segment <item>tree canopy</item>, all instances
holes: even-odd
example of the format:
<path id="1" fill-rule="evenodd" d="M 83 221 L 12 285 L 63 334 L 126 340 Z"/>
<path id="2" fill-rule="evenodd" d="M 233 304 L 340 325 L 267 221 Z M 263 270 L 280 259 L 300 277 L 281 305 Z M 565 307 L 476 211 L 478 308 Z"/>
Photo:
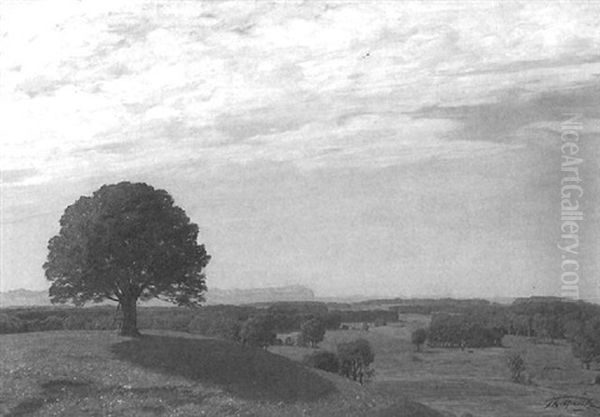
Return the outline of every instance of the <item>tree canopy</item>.
<path id="1" fill-rule="evenodd" d="M 418 352 L 419 350 L 420 352 L 421 344 L 422 346 L 425 342 L 427 338 L 427 333 L 426 329 L 422 328 L 417 328 L 419 329 L 414 330 L 411 335 L 411 341 L 416 347 Z"/>
<path id="2" fill-rule="evenodd" d="M 340 371 L 342 375 L 355 381 L 358 381 L 361 385 L 372 376 L 373 371 L 370 366 L 376 356 L 370 344 L 367 340 L 361 338 L 355 340 L 338 344 L 337 348 L 337 352 L 340 362 Z"/>
<path id="3" fill-rule="evenodd" d="M 301 337 L 313 347 L 315 347 L 319 342 L 323 341 L 326 332 L 326 328 L 325 323 L 322 319 L 318 318 L 313 318 L 301 324 Z"/>
<path id="4" fill-rule="evenodd" d="M 243 345 L 258 347 L 265 347 L 273 344 L 276 338 L 276 334 L 272 329 L 272 324 L 267 316 L 263 315 L 259 315 L 251 317 L 245 321 L 241 328 L 240 337 Z"/>
<path id="5" fill-rule="evenodd" d="M 72 302 L 77 305 L 109 299 L 118 302 L 123 312 L 122 334 L 137 334 L 135 306 L 138 299 L 145 300 L 157 297 L 181 305 L 198 305 L 203 299 L 203 293 L 206 289 L 204 270 L 210 259 L 203 245 L 197 242 L 199 230 L 180 207 L 175 205 L 172 197 L 164 190 L 156 189 L 144 183 L 121 182 L 117 184 L 104 185 L 90 196 L 83 196 L 67 208 L 60 220 L 60 233 L 49 240 L 49 252 L 44 268 L 47 279 L 52 282 L 49 292 L 52 303 Z"/>

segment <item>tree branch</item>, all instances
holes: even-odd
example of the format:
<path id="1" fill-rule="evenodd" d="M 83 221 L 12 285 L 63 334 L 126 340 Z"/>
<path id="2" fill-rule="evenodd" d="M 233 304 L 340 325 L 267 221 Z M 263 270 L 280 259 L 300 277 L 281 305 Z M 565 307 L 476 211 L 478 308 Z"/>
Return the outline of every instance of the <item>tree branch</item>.
<path id="1" fill-rule="evenodd" d="M 106 298 L 116 302 L 120 302 L 120 299 L 116 297 L 111 296 L 109 293 L 105 293 L 105 296 Z"/>

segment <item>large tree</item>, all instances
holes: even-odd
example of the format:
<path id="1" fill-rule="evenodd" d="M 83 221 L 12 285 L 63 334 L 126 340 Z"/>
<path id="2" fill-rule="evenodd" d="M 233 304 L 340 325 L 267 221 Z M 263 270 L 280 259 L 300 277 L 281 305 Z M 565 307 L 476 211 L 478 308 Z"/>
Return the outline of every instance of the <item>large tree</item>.
<path id="1" fill-rule="evenodd" d="M 123 315 L 121 335 L 137 336 L 137 301 L 157 297 L 181 305 L 198 305 L 203 299 L 203 293 L 206 289 L 204 270 L 210 259 L 203 245 L 197 243 L 198 226 L 190 221 L 184 210 L 174 204 L 173 198 L 164 190 L 155 189 L 144 183 L 121 182 L 117 184 L 103 186 L 90 196 L 83 196 L 67 208 L 60 220 L 60 233 L 49 240 L 49 253 L 44 268 L 47 279 L 52 282 L 49 292 L 52 303 L 72 302 L 77 305 L 109 299 L 118 303 Z"/>

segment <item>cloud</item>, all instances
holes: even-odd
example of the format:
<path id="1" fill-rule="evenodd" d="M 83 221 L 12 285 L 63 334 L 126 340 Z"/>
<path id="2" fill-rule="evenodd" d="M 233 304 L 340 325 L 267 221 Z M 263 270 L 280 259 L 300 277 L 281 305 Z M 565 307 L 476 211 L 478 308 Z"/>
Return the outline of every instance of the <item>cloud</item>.
<path id="1" fill-rule="evenodd" d="M 17 86 L 17 90 L 23 91 L 26 94 L 31 98 L 33 98 L 39 95 L 50 95 L 54 92 L 59 89 L 61 85 L 65 85 L 63 81 L 57 81 L 48 79 L 42 76 L 38 76 L 24 81 Z"/>
<path id="2" fill-rule="evenodd" d="M 564 88 L 533 94 L 527 91 L 509 90 L 495 102 L 480 104 L 456 106 L 447 106 L 439 105 L 424 107 L 409 114 L 418 119 L 442 119 L 453 120 L 459 123 L 460 128 L 447 135 L 453 139 L 510 143 L 517 139 L 526 141 L 527 135 L 517 135 L 520 129 L 529 127 L 534 128 L 536 124 L 546 121 L 559 121 L 565 119 L 565 115 L 571 113 L 581 113 L 587 119 L 592 119 L 600 117 L 600 83 L 590 83 L 571 85 Z"/>
<path id="3" fill-rule="evenodd" d="M 596 23 L 600 8 L 588 4 L 532 5 L 496 3 L 417 2 L 397 3 L 298 4 L 161 2 L 91 4 L 74 2 L 71 7 L 55 8 L 41 4 L 8 4 L 0 46 L 4 52 L 0 90 L 0 109 L 7 120 L 0 130 L 6 145 L 0 161 L 9 168 L 34 167 L 44 174 L 39 179 L 65 179 L 84 166 L 94 176 L 104 168 L 130 171 L 144 164 L 183 164 L 192 158 L 214 166 L 259 160 L 286 161 L 308 169 L 344 166 L 377 167 L 398 163 L 411 163 L 429 157 L 468 157 L 468 153 L 497 152 L 516 128 L 552 116 L 552 103 L 530 98 L 569 87 L 588 84 L 600 67 L 597 51 L 600 41 Z M 461 141 L 444 142 L 463 124 Z M 571 89 L 564 94 L 579 94 L 573 103 L 586 95 Z M 29 25 L 15 24 L 35 16 Z M 474 139 L 495 143 L 473 145 Z"/>
<path id="4" fill-rule="evenodd" d="M 16 184 L 28 179 L 32 178 L 38 175 L 39 171 L 35 169 L 15 169 L 11 170 L 0 170 L 0 183 L 5 184 Z"/>
<path id="5" fill-rule="evenodd" d="M 475 70 L 470 70 L 460 73 L 452 74 L 458 76 L 467 76 L 487 74 L 510 74 L 541 69 L 553 69 L 557 68 L 579 66 L 587 64 L 595 64 L 600 63 L 600 55 L 588 55 L 582 56 L 572 55 L 560 56 L 562 57 L 533 60 L 518 60 L 513 62 L 490 65 L 486 68 Z M 591 41 L 583 39 L 580 41 L 583 45 Z"/>

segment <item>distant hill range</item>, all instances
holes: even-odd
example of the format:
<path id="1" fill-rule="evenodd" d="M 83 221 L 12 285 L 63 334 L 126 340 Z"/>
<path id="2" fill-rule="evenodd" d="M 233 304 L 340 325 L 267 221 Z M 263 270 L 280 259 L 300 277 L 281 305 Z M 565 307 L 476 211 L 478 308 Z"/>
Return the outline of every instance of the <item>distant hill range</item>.
<path id="1" fill-rule="evenodd" d="M 15 290 L 4 292 L 0 292 L 0 307 L 32 306 L 42 306 L 51 304 L 49 299 L 47 290 L 41 291 L 34 291 L 22 289 Z"/>
<path id="2" fill-rule="evenodd" d="M 209 289 L 206 296 L 207 304 L 243 304 L 258 303 L 278 301 L 315 301 L 315 294 L 310 288 L 299 285 L 292 286 L 272 287 L 252 289 L 232 289 L 228 290 L 218 289 Z"/>
<path id="3" fill-rule="evenodd" d="M 303 286 L 297 285 L 295 286 L 289 286 L 247 289 L 209 289 L 206 295 L 207 304 L 245 304 L 284 301 L 314 301 L 315 297 L 314 293 L 310 288 Z M 34 291 L 21 289 L 4 292 L 0 292 L 0 308 L 5 307 L 30 306 L 43 306 L 51 304 L 49 299 L 47 290 L 39 291 Z M 158 300 L 152 300 L 143 304 L 157 306 L 172 305 Z"/>
<path id="4" fill-rule="evenodd" d="M 248 304 L 255 304 L 291 301 L 307 301 L 322 302 L 330 304 L 346 304 L 364 308 L 384 308 L 396 306 L 441 302 L 445 299 L 398 297 L 385 299 L 385 298 L 363 296 L 345 297 L 316 297 L 313 290 L 305 286 L 299 285 L 246 289 L 223 289 L 211 288 L 206 294 L 206 304 L 212 305 L 219 304 L 231 304 L 235 305 Z M 0 293 L 0 308 L 7 307 L 32 306 L 46 306 L 51 304 L 49 299 L 47 290 L 37 291 L 19 289 Z M 147 306 L 171 306 L 174 305 L 160 300 L 154 299 L 140 304 Z M 502 297 L 488 299 L 488 301 L 504 304 L 510 304 L 515 298 Z M 478 300 L 471 300 L 472 303 Z"/>

